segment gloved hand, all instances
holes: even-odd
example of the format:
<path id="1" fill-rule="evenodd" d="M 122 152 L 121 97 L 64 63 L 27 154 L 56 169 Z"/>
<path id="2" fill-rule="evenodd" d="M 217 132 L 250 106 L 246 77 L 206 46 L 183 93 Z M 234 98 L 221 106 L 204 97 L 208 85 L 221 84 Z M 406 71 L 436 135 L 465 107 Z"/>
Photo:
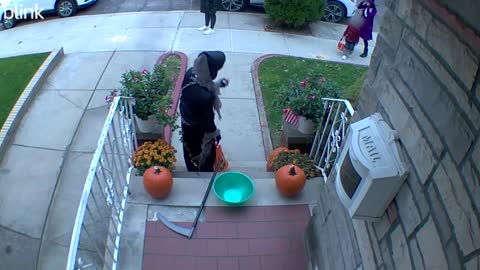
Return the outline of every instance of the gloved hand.
<path id="1" fill-rule="evenodd" d="M 216 143 L 219 143 L 222 138 L 220 134 L 218 136 L 217 135 L 215 139 Z"/>
<path id="2" fill-rule="evenodd" d="M 210 155 L 211 148 L 215 140 L 216 142 L 218 137 L 222 138 L 221 137 L 219 128 L 213 132 L 205 133 L 204 136 L 202 143 L 201 149 L 201 153 L 197 156 L 192 158 L 192 159 L 198 166 L 202 166 L 206 160 Z"/>
<path id="3" fill-rule="evenodd" d="M 225 87 L 229 85 L 229 80 L 225 78 L 222 78 L 220 82 L 220 86 L 223 87 Z"/>
<path id="4" fill-rule="evenodd" d="M 192 162 L 195 166 L 199 168 L 199 167 L 203 165 L 206 159 L 207 158 L 203 155 L 199 155 L 197 156 L 192 158 Z"/>

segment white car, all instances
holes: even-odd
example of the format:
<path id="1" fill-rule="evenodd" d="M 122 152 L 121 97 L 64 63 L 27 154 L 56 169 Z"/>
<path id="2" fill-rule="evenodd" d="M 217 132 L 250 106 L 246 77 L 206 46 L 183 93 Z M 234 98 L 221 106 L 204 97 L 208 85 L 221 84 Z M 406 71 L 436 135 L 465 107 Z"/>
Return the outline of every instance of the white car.
<path id="1" fill-rule="evenodd" d="M 1 20 L 5 29 L 9 29 L 15 26 L 18 20 L 27 19 L 43 19 L 43 14 L 56 12 L 60 17 L 66 17 L 73 16 L 77 10 L 91 5 L 98 0 L 0 0 L 0 10 Z"/>
<path id="2" fill-rule="evenodd" d="M 323 18 L 325 21 L 337 23 L 346 18 L 352 17 L 355 13 L 356 7 L 356 0 L 326 0 L 327 4 L 325 8 L 325 13 Z M 222 0 L 222 6 L 224 10 L 229 11 L 239 11 L 245 8 L 249 5 L 256 5 L 261 6 L 264 4 L 264 0 Z"/>

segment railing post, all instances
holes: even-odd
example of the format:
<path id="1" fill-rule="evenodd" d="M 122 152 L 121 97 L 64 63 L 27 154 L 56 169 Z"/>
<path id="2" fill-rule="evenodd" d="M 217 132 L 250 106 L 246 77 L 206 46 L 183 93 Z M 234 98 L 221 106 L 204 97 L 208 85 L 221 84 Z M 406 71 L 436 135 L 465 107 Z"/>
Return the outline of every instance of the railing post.
<path id="1" fill-rule="evenodd" d="M 98 142 L 89 170 L 78 208 L 70 243 L 70 247 L 67 262 L 66 270 L 82 269 L 86 267 L 92 267 L 98 269 L 110 269 L 115 270 L 117 267 L 123 221 L 130 180 L 133 169 L 132 158 L 133 151 L 137 149 L 137 145 L 133 112 L 132 99 L 125 97 L 115 97 L 112 103 Z M 94 262 L 86 264 L 78 252 L 83 245 L 82 252 L 94 254 Z M 93 219 L 91 223 L 86 222 L 87 218 Z M 90 241 L 84 244 L 82 240 Z M 89 242 L 94 247 L 88 247 Z"/>
<path id="2" fill-rule="evenodd" d="M 317 128 L 310 152 L 310 157 L 321 172 L 325 182 L 326 182 L 331 169 L 337 158 L 338 153 L 346 133 L 346 130 L 350 119 L 354 113 L 354 109 L 348 100 L 328 98 L 322 98 L 325 110 L 321 125 Z"/>

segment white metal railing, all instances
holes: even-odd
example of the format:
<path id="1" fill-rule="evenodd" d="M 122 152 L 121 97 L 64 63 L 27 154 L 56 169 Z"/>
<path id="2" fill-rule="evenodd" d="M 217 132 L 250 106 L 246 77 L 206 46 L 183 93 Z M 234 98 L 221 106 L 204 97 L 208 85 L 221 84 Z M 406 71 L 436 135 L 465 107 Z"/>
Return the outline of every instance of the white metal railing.
<path id="1" fill-rule="evenodd" d="M 133 114 L 133 98 L 115 97 L 112 103 L 92 160 L 79 205 L 71 239 L 66 270 L 83 269 L 117 269 L 121 231 L 124 218 L 125 205 L 131 176 L 133 168 L 132 163 L 132 154 L 137 147 Z"/>
<path id="2" fill-rule="evenodd" d="M 341 144 L 342 140 L 345 136 L 349 121 L 351 117 L 354 113 L 354 109 L 348 100 L 328 98 L 322 98 L 325 110 L 323 119 L 316 132 L 310 152 L 310 158 L 313 159 L 317 167 L 321 172 L 325 182 L 326 182 L 329 174 L 337 158 L 337 154 Z"/>

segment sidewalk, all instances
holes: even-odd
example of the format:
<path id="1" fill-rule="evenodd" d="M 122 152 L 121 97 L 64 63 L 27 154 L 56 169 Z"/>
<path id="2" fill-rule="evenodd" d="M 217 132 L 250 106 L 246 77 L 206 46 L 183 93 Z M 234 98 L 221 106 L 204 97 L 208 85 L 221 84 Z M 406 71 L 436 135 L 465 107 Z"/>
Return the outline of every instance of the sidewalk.
<path id="1" fill-rule="evenodd" d="M 195 29 L 204 20 L 199 12 L 147 12 L 111 15 L 83 16 L 37 23 L 0 32 L 0 57 L 43 51 L 58 47 L 64 47 L 66 55 L 50 76 L 19 125 L 9 148 L 0 163 L 0 246 L 11 251 L 7 254 L 0 253 L 0 269 L 64 269 L 72 227 L 85 179 L 96 144 L 108 110 L 104 98 L 110 90 L 118 88 L 121 74 L 129 69 L 152 68 L 159 56 L 165 51 L 180 50 L 188 55 L 190 64 L 200 50 L 224 50 L 228 61 L 219 76 L 231 78 L 231 85 L 222 92 L 224 120 L 219 123 L 224 143 L 224 150 L 234 166 L 244 167 L 253 166 L 259 168 L 266 165 L 261 132 L 251 74 L 251 64 L 260 56 L 267 53 L 276 53 L 337 61 L 342 61 L 336 49 L 337 40 L 268 32 L 263 31 L 264 17 L 260 15 L 219 13 L 216 34 L 208 37 Z M 143 204 L 133 204 L 140 212 L 132 213 L 145 223 L 150 202 Z M 370 58 L 360 58 L 361 47 L 348 62 L 367 66 Z M 143 241 L 144 232 L 134 231 L 135 239 Z M 176 131 L 173 138 L 175 148 L 181 149 Z M 142 224 L 133 224 L 134 228 L 140 228 Z"/>
<path id="2" fill-rule="evenodd" d="M 0 57 L 49 50 L 63 45 L 65 53 L 107 51 L 166 51 L 170 50 L 181 51 L 222 50 L 226 52 L 255 53 L 273 53 L 335 61 L 342 61 L 336 48 L 337 43 L 343 32 L 345 26 L 320 22 L 313 24 L 313 30 L 316 36 L 325 34 L 324 38 L 288 34 L 264 31 L 265 17 L 261 14 L 230 13 L 220 12 L 217 16 L 216 34 L 207 37 L 195 29 L 204 21 L 203 14 L 196 12 L 142 12 L 105 15 L 81 16 L 35 23 L 0 32 Z M 368 65 L 369 58 L 363 59 L 356 56 L 361 53 L 362 46 L 357 46 L 355 56 L 346 62 L 362 65 Z"/>

